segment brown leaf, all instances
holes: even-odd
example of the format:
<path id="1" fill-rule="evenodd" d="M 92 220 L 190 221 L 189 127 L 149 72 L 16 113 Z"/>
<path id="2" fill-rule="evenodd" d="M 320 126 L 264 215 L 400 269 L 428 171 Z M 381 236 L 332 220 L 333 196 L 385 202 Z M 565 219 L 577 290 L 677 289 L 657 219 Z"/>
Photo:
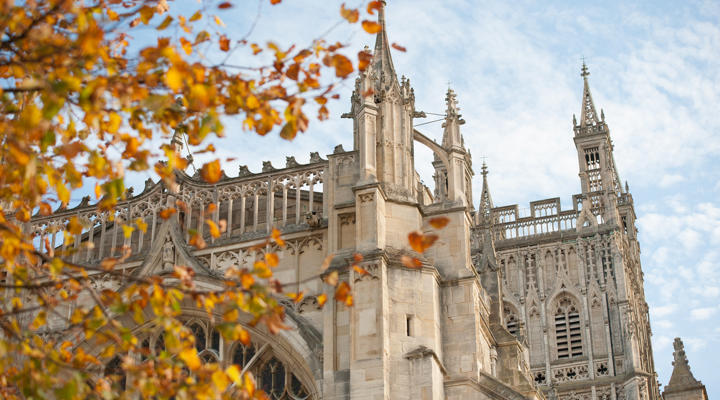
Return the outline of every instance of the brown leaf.
<path id="1" fill-rule="evenodd" d="M 219 181 L 221 177 L 222 173 L 219 160 L 215 160 L 208 163 L 204 164 L 201 170 L 201 175 L 204 180 L 209 183 L 215 183 Z"/>
<path id="2" fill-rule="evenodd" d="M 355 23 L 358 21 L 359 17 L 359 11 L 356 9 L 349 9 L 345 8 L 344 2 L 341 6 L 340 12 L 341 16 L 349 22 L 351 23 Z"/>
<path id="3" fill-rule="evenodd" d="M 445 217 L 435 217 L 437 218 L 433 218 L 428 221 L 431 226 L 436 229 L 441 229 L 445 227 L 450 222 L 449 218 Z"/>
<path id="4" fill-rule="evenodd" d="M 335 69 L 337 77 L 344 78 L 353 72 L 354 69 L 351 61 L 345 56 L 341 54 L 335 54 L 332 58 L 332 65 Z"/>
<path id="5" fill-rule="evenodd" d="M 230 47 L 230 41 L 228 37 L 224 35 L 222 35 L 219 40 L 219 45 L 221 50 L 225 52 L 229 51 Z"/>
<path id="6" fill-rule="evenodd" d="M 372 59 L 372 54 L 368 51 L 363 50 L 363 51 L 358 52 L 358 68 L 361 72 L 362 71 L 366 70 L 370 63 Z"/>
<path id="7" fill-rule="evenodd" d="M 401 256 L 401 261 L 403 265 L 409 268 L 413 268 L 413 269 L 422 267 L 422 263 L 419 259 L 407 256 L 408 255 L 405 255 Z"/>
<path id="8" fill-rule="evenodd" d="M 227 9 L 233 7 L 233 5 L 229 2 L 224 2 L 218 5 L 219 10 L 220 9 Z"/>
<path id="9" fill-rule="evenodd" d="M 358 253 L 355 253 L 353 256 L 354 262 L 358 263 L 362 261 L 363 259 L 363 258 L 362 254 Z"/>
<path id="10" fill-rule="evenodd" d="M 406 52 L 406 48 L 396 43 L 392 43 L 392 45 L 391 46 L 397 50 L 402 52 Z"/>
<path id="11" fill-rule="evenodd" d="M 419 253 L 423 253 L 426 249 L 433 245 L 438 238 L 438 236 L 434 234 L 423 234 L 419 232 L 415 231 L 408 234 L 408 240 L 410 245 L 415 251 Z"/>
<path id="12" fill-rule="evenodd" d="M 365 21 L 362 21 L 362 26 L 365 31 L 371 34 L 375 34 L 379 32 L 382 28 L 381 25 L 376 22 L 367 20 L 363 20 Z"/>
<path id="13" fill-rule="evenodd" d="M 371 88 L 369 88 L 361 94 L 363 96 L 361 97 L 366 97 L 370 96 L 374 94 L 374 90 Z"/>

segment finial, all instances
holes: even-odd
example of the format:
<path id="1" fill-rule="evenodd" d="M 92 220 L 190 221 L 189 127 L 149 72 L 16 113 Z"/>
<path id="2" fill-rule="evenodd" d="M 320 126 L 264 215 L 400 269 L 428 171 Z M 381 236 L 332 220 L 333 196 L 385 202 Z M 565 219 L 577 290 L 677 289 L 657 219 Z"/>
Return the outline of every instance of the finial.
<path id="1" fill-rule="evenodd" d="M 587 78 L 590 74 L 588 70 L 587 66 L 585 62 L 585 58 L 583 55 L 582 60 L 581 76 L 584 78 Z"/>
<path id="2" fill-rule="evenodd" d="M 604 111 L 601 107 L 601 121 L 604 122 L 605 120 Z"/>
<path id="3" fill-rule="evenodd" d="M 577 126 L 577 123 L 576 116 L 573 112 L 573 126 Z"/>
<path id="4" fill-rule="evenodd" d="M 482 168 L 481 167 L 482 171 L 483 178 L 486 178 L 488 173 L 488 170 L 487 165 L 484 159 L 483 158 Z M 482 157 L 484 158 L 486 157 Z"/>
<path id="5" fill-rule="evenodd" d="M 629 193 L 629 186 L 627 181 L 625 181 L 625 192 L 628 193 Z"/>

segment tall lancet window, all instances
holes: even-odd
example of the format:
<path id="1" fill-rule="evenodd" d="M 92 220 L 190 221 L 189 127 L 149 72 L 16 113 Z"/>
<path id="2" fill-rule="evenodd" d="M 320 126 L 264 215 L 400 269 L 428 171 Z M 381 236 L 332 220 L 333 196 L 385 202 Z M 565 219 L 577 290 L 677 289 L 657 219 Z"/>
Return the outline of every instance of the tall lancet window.
<path id="1" fill-rule="evenodd" d="M 570 297 L 564 296 L 557 301 L 557 305 L 555 311 L 555 330 L 557 354 L 558 359 L 565 359 L 582 356 L 583 352 L 582 347 L 582 341 L 580 317 L 576 304 Z"/>
<path id="2" fill-rule="evenodd" d="M 600 173 L 600 155 L 598 147 L 594 147 L 585 149 L 584 154 L 585 152 L 586 168 L 588 172 L 589 192 L 602 191 L 603 189 L 602 181 Z"/>

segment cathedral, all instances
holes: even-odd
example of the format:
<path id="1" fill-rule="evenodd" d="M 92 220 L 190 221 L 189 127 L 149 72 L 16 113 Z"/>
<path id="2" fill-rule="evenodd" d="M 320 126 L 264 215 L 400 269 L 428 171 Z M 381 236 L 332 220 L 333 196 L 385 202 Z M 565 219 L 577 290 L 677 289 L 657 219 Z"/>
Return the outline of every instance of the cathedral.
<path id="1" fill-rule="evenodd" d="M 249 327 L 253 344 L 227 343 L 216 332 L 204 311 L 189 305 L 182 312 L 195 335 L 204 362 L 235 363 L 252 372 L 271 399 L 468 399 L 657 400 L 662 398 L 653 359 L 648 306 L 645 298 L 633 198 L 616 171 L 611 135 L 602 110 L 598 113 L 590 91 L 588 67 L 582 65 L 582 99 L 579 117 L 573 117 L 573 139 L 576 147 L 581 189 L 570 204 L 561 205 L 559 197 L 530 202 L 529 216 L 520 214 L 518 205 L 495 205 L 491 197 L 491 180 L 485 163 L 480 167 L 481 197 L 473 201 L 474 170 L 470 150 L 465 146 L 461 128 L 464 122 L 453 90 L 447 91 L 442 141 L 435 141 L 414 127 L 414 119 L 425 115 L 415 107 L 412 83 L 395 72 L 383 14 L 380 10 L 381 31 L 377 35 L 371 65 L 357 77 L 349 111 L 342 116 L 353 120 L 351 151 L 339 145 L 325 158 L 313 152 L 307 165 L 288 157 L 284 168 L 265 162 L 260 173 L 241 166 L 238 174 L 210 185 L 199 177 L 178 172 L 178 189 L 148 179 L 143 190 L 119 204 L 114 220 L 86 200 L 74 208 L 31 220 L 32 233 L 61 247 L 58 228 L 77 215 L 87 228 L 74 240 L 73 260 L 92 263 L 117 254 L 121 246 L 132 248 L 132 255 L 117 267 L 137 276 L 170 274 L 176 264 L 193 267 L 200 286 L 215 288 L 230 265 L 251 266 L 257 256 L 256 247 L 277 227 L 288 246 L 271 249 L 281 258 L 275 274 L 289 290 L 306 293 L 301 303 L 285 302 L 288 325 L 292 328 L 273 336 L 259 327 Z M 675 372 L 664 398 L 706 400 L 705 388 L 691 376 L 680 340 L 676 340 Z M 327 290 L 319 276 L 335 269 L 352 286 L 354 306 L 328 301 L 323 307 L 317 296 Z M 436 244 L 420 255 L 408 247 L 408 232 L 430 230 L 428 220 L 441 217 L 449 221 Z M 414 146 L 426 146 L 434 153 L 434 189 L 423 186 L 415 169 Z M 151 323 L 137 327 L 149 349 L 163 346 Z M 226 221 L 227 230 L 217 239 L 202 228 L 206 218 Z M 119 222 L 144 219 L 149 229 L 124 236 Z M 182 200 L 189 209 L 166 220 L 157 216 L 160 210 Z M 208 246 L 200 250 L 188 245 L 189 231 L 195 229 L 205 237 Z M 97 286 L 118 288 L 128 283 L 98 275 Z M 362 254 L 363 275 L 346 267 L 356 252 Z M 409 269 L 402 261 L 404 255 L 420 259 L 421 266 Z M 327 271 L 320 269 L 328 255 L 335 255 Z M 178 152 L 184 148 L 178 135 L 172 141 Z M 204 215 L 210 203 L 217 205 L 211 215 Z"/>

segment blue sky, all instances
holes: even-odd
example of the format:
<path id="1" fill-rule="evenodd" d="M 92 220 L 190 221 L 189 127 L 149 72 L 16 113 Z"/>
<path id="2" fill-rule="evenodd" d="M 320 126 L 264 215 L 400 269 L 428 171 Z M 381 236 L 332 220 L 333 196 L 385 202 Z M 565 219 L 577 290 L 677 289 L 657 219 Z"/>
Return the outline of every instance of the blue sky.
<path id="1" fill-rule="evenodd" d="M 559 1 L 553 2 L 444 0 L 388 0 L 387 19 L 390 40 L 408 48 L 406 53 L 394 52 L 395 69 L 412 80 L 418 110 L 442 114 L 448 84 L 456 91 L 466 124 L 461 129 L 475 159 L 475 198 L 479 198 L 481 156 L 485 156 L 490 169 L 490 185 L 495 205 L 516 204 L 525 209 L 532 200 L 561 196 L 564 208 L 570 207 L 570 196 L 579 191 L 577 159 L 572 137 L 572 114 L 579 114 L 582 81 L 579 75 L 582 55 L 590 68 L 590 83 L 596 107 L 603 108 L 615 147 L 615 157 L 621 178 L 629 183 L 638 216 L 647 301 L 650 305 L 656 367 L 662 384 L 668 382 L 672 367 L 672 338 L 681 336 L 694 374 L 706 384 L 710 398 L 720 396 L 716 368 L 720 350 L 720 154 L 720 109 L 720 3 L 709 1 L 609 1 L 601 2 Z M 240 158 L 227 166 L 228 175 L 236 176 L 238 163 L 259 172 L 262 159 L 284 167 L 285 155 L 295 155 L 299 162 L 307 162 L 310 150 L 328 154 L 338 142 L 352 149 L 352 122 L 338 117 L 348 110 L 352 79 L 341 84 L 341 99 L 330 105 L 331 120 L 313 124 L 291 144 L 272 135 L 261 138 L 241 130 L 238 121 L 227 121 L 227 138 L 220 141 L 220 155 Z M 219 13 L 233 37 L 245 35 L 258 13 L 258 1 L 262 1 L 258 22 L 249 39 L 260 42 L 272 38 L 282 44 L 305 44 L 338 22 L 339 2 L 323 0 L 286 1 L 272 8 L 267 0 L 242 0 L 232 9 Z M 354 26 L 340 25 L 326 37 L 349 44 L 353 55 L 365 44 L 372 45 L 375 40 Z M 418 145 L 415 165 L 427 185 L 432 183 L 431 153 Z M 419 130 L 439 140 L 442 129 L 439 123 L 422 126 Z M 241 53 L 233 61 L 247 63 Z M 362 4 L 348 0 L 350 7 Z"/>

